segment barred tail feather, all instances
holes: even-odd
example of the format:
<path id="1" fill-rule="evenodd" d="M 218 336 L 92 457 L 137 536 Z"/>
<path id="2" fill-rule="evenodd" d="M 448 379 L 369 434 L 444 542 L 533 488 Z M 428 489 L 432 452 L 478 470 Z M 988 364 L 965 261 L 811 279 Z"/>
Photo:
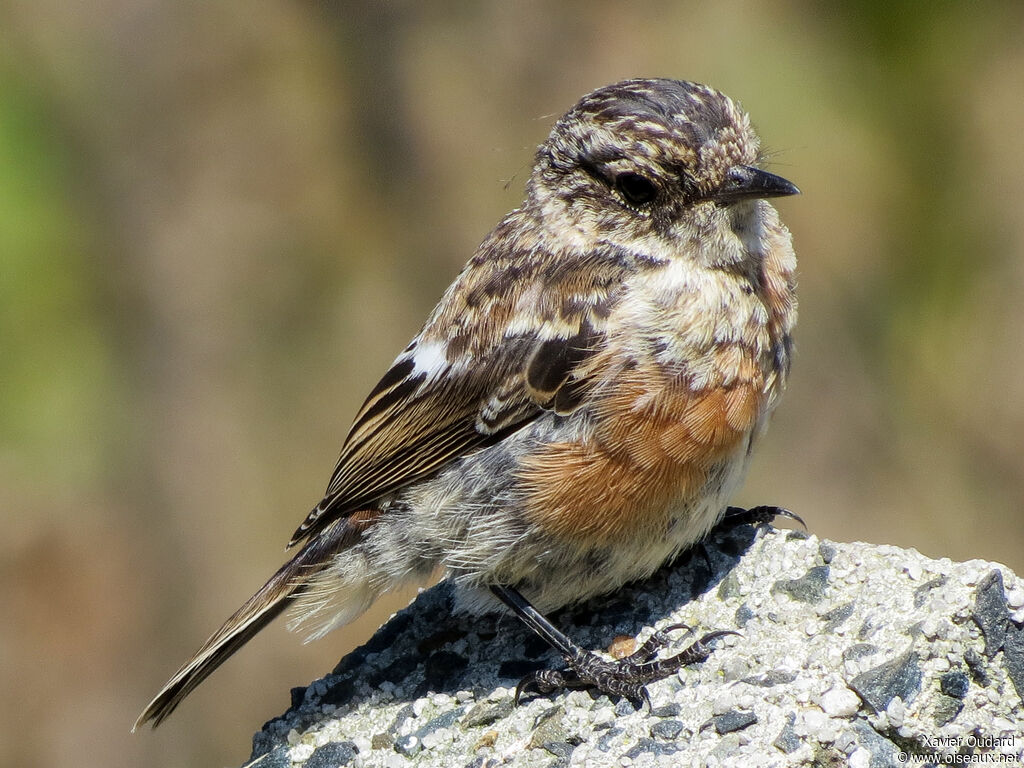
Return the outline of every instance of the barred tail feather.
<path id="1" fill-rule="evenodd" d="M 321 536 L 307 543 L 305 547 L 275 573 L 264 586 L 241 606 L 174 675 L 141 713 L 133 727 L 133 731 L 150 721 L 154 728 L 174 711 L 178 704 L 226 660 L 282 612 L 306 588 L 309 578 L 320 570 L 330 559 L 330 555 L 339 548 L 331 545 L 329 536 Z"/>

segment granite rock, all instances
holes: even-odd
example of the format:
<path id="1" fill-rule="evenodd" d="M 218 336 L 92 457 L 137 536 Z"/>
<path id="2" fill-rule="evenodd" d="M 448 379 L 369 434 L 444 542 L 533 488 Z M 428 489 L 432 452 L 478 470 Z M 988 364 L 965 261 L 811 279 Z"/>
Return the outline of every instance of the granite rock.
<path id="1" fill-rule="evenodd" d="M 1016 621 L 1024 581 L 1002 565 L 980 561 L 959 563 L 889 546 L 830 542 L 767 527 L 740 526 L 713 534 L 701 549 L 614 595 L 555 613 L 551 619 L 580 644 L 603 651 L 618 634 L 644 638 L 668 624 L 685 623 L 698 633 L 727 628 L 741 633 L 718 641 L 710 659 L 649 686 L 651 710 L 583 691 L 527 699 L 518 707 L 511 704 L 519 675 L 561 662 L 513 618 L 453 616 L 448 585 L 428 589 L 330 673 L 293 697 L 293 708 L 266 724 L 255 737 L 251 765 L 321 768 L 346 765 L 364 768 L 414 766 L 545 766 L 805 765 L 823 761 L 870 766 L 900 764 L 907 754 L 948 756 L 987 752 L 1021 760 L 1024 744 L 1020 660 L 1024 631 Z M 678 633 L 669 654 L 689 642 Z"/>

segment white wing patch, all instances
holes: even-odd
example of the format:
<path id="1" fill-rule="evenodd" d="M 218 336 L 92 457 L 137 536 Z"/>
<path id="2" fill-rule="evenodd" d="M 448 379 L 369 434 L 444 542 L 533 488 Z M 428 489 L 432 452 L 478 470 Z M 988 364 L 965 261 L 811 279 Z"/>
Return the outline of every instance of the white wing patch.
<path id="1" fill-rule="evenodd" d="M 447 344 L 439 341 L 420 341 L 410 356 L 415 367 L 408 378 L 415 378 L 425 373 L 426 377 L 421 386 L 431 384 L 450 368 L 446 354 Z"/>

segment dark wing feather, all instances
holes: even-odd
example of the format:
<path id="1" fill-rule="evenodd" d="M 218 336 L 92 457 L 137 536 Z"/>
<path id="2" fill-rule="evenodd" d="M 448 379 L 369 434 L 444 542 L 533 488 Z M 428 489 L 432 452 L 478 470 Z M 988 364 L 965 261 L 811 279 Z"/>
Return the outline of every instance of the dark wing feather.
<path id="1" fill-rule="evenodd" d="M 523 372 L 535 343 L 532 339 L 510 339 L 466 370 L 450 370 L 426 383 L 426 374 L 413 375 L 413 366 L 400 358 L 364 404 L 347 439 L 324 498 L 295 532 L 291 545 L 313 535 L 334 520 L 441 469 L 447 463 L 535 418 L 543 410 L 522 385 Z M 496 417 L 482 424 L 480 416 L 497 390 L 508 392 Z"/>
<path id="2" fill-rule="evenodd" d="M 324 497 L 295 532 L 289 546 L 315 535 L 336 519 L 376 503 L 382 497 L 437 472 L 447 464 L 527 424 L 546 409 L 565 414 L 575 410 L 587 395 L 592 379 L 590 361 L 603 344 L 606 319 L 625 274 L 635 267 L 625 253 L 610 249 L 542 259 L 516 250 L 490 262 L 474 259 L 442 300 L 417 340 L 399 357 L 367 398 L 353 424 Z M 447 353 L 449 344 L 462 337 L 461 352 L 471 364 L 440 366 L 436 360 L 417 370 L 416 355 L 426 343 Z M 535 315 L 523 316 L 522 298 L 528 295 L 536 297 Z M 528 330 L 532 321 L 548 331 L 545 338 Z M 449 341 L 439 341 L 441 328 L 449 330 Z M 492 278 L 486 279 L 472 273 L 487 269 Z M 510 326 L 522 329 L 517 335 L 506 335 Z"/>

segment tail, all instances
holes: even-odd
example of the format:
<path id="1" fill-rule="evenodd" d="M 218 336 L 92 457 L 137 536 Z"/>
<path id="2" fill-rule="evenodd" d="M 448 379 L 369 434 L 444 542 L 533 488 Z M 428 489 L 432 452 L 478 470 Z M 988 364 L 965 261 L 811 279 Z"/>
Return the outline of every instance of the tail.
<path id="1" fill-rule="evenodd" d="M 338 548 L 336 541 L 332 547 L 329 537 L 320 536 L 310 541 L 272 576 L 264 586 L 238 609 L 175 674 L 138 717 L 132 731 L 151 721 L 154 728 L 173 712 L 180 702 L 226 660 L 275 618 L 307 588 L 310 577 L 329 561 L 330 557 Z"/>

